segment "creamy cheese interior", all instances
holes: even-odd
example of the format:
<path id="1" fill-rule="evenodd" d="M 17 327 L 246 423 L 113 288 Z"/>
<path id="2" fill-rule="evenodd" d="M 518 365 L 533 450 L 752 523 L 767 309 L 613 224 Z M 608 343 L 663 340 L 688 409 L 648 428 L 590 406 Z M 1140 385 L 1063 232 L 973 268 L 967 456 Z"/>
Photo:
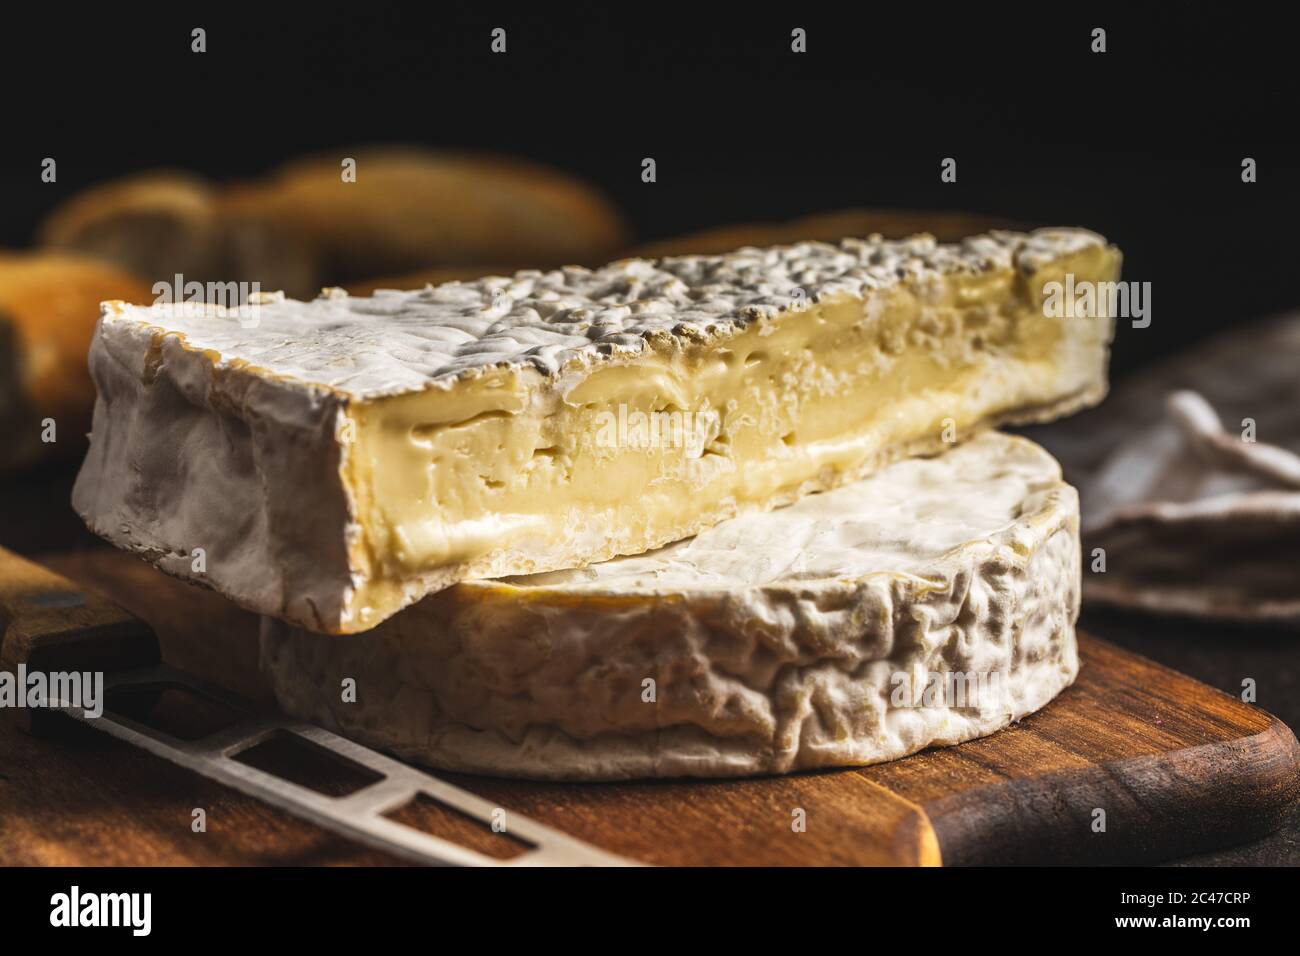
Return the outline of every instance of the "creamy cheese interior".
<path id="1" fill-rule="evenodd" d="M 1075 283 L 1114 281 L 1120 259 L 1114 249 L 1096 244 L 1058 258 L 1034 274 L 1004 269 L 944 276 L 921 286 L 900 285 L 861 297 L 839 295 L 756 322 L 729 338 L 684 348 L 655 344 L 639 356 L 571 367 L 549 382 L 528 366 L 492 370 L 449 387 L 349 403 L 341 427 L 349 439 L 342 468 L 355 510 L 353 609 L 362 628 L 408 602 L 411 579 L 447 566 L 548 552 L 585 553 L 596 561 L 677 541 L 726 515 L 770 506 L 856 478 L 902 453 L 938 450 L 992 421 L 1033 419 L 1035 411 L 1103 380 L 1108 317 L 1055 318 L 1045 314 L 1043 284 L 1073 274 Z"/>
<path id="2" fill-rule="evenodd" d="M 105 303 L 88 361 L 98 394 L 91 447 L 73 493 L 73 505 L 95 532 L 175 575 L 217 589 L 246 608 L 320 633 L 367 631 L 423 596 L 463 582 L 578 568 L 663 547 L 741 513 L 771 510 L 864 477 L 901 458 L 935 454 L 998 424 L 1046 421 L 1096 402 L 1105 394 L 1112 294 L 1121 255 L 1100 236 L 1078 229 L 1045 229 L 1027 233 L 997 232 L 945 246 L 924 235 L 894 242 L 874 237 L 656 260 L 624 259 L 595 270 L 569 267 L 357 297 L 332 289 L 308 303 L 264 293 L 235 308 Z"/>
<path id="3" fill-rule="evenodd" d="M 685 595 L 860 579 L 874 574 L 926 576 L 940 560 L 964 547 L 996 538 L 1019 525 L 1027 535 L 1056 519 L 1055 498 L 1063 488 L 1059 465 L 1041 448 L 1026 439 L 987 431 L 943 455 L 898 461 L 874 475 L 769 513 L 751 513 L 722 522 L 690 538 L 647 553 L 571 569 L 459 585 L 459 589 L 471 598 L 484 589 L 507 601 L 512 593 L 539 600 L 584 599 L 608 594 L 626 601 L 649 601 L 668 593 Z"/>
<path id="4" fill-rule="evenodd" d="M 427 597 L 361 635 L 324 635 L 267 619 L 262 628 L 261 662 L 284 711 L 409 759 L 449 770 L 543 778 L 618 779 L 633 777 L 734 776 L 876 762 L 990 733 L 1050 701 L 1078 672 L 1073 624 L 1079 608 L 1078 498 L 1050 454 L 1027 440 L 988 430 L 940 455 L 896 462 L 873 475 L 771 512 L 738 516 L 656 551 L 571 569 L 502 579 L 464 581 Z M 331 691 L 347 679 L 359 689 L 354 701 Z M 914 698 L 934 680 L 953 693 Z"/>

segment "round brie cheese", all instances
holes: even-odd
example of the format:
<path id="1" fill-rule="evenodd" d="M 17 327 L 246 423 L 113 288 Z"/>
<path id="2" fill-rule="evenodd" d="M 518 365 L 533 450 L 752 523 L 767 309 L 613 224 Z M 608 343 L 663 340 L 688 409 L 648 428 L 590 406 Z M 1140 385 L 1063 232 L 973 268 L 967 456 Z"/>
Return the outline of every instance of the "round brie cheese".
<path id="1" fill-rule="evenodd" d="M 268 618 L 263 625 L 262 660 L 283 710 L 402 757 L 447 770 L 548 779 L 734 776 L 875 763 L 989 734 L 1043 706 L 1075 679 L 1078 665 L 1074 626 L 1079 606 L 1080 564 L 1077 497 L 1050 454 L 1025 439 L 987 432 L 936 457 L 903 460 L 864 480 L 772 512 L 741 515 L 660 550 L 578 569 L 459 584 L 417 603 L 364 634 L 333 636 L 311 633 Z"/>

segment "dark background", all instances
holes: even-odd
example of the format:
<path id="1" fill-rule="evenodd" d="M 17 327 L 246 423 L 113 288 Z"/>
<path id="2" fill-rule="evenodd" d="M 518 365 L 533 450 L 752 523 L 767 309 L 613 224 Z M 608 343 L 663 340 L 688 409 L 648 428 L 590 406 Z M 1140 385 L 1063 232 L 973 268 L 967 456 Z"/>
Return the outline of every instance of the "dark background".
<path id="1" fill-rule="evenodd" d="M 181 166 L 219 178 L 254 175 L 299 152 L 372 142 L 409 141 L 514 152 L 555 164 L 599 184 L 622 206 L 642 240 L 722 223 L 782 218 L 854 205 L 968 210 L 1100 231 L 1126 251 L 1126 278 L 1152 282 L 1153 326 L 1121 330 L 1114 357 L 1115 376 L 1219 328 L 1300 304 L 1294 285 L 1292 224 L 1300 213 L 1300 152 L 1294 143 L 1295 57 L 1289 24 L 1233 4 L 1095 5 L 1078 12 L 1044 5 L 920 5 L 887 12 L 879 4 L 711 5 L 391 5 L 369 2 L 328 5 L 189 4 L 185 9 L 129 5 L 101 11 L 48 4 L 7 23 L 0 38 L 6 148 L 0 151 L 0 246 L 23 245 L 45 209 L 92 182 L 153 166 Z M 495 25 L 508 30 L 508 54 L 492 55 L 488 35 Z M 958 183 L 940 183 L 938 162 L 948 155 L 958 160 Z M 808 30 L 808 53 L 789 52 L 793 26 Z M 190 29 L 207 29 L 208 53 L 190 53 Z M 1108 29 L 1108 53 L 1089 52 L 1094 26 Z M 58 183 L 40 183 L 40 161 L 58 159 Z M 1259 161 L 1258 183 L 1239 180 L 1244 155 Z M 657 159 L 658 183 L 640 182 L 640 160 Z"/>
<path id="2" fill-rule="evenodd" d="M 717 224 L 772 219 L 853 206 L 956 209 L 1099 230 L 1126 251 L 1126 278 L 1153 282 L 1153 324 L 1141 331 L 1121 323 L 1112 364 L 1117 378 L 1212 331 L 1300 305 L 1293 233 L 1300 209 L 1294 34 L 1289 18 L 1240 4 L 1100 4 L 1082 9 L 1010 4 L 920 5 L 885 11 L 880 4 L 678 6 L 659 3 L 519 7 L 501 4 L 401 6 L 356 2 L 344 5 L 190 4 L 183 9 L 129 5 L 100 10 L 52 3 L 7 9 L 0 30 L 0 247 L 25 244 L 44 211 L 90 183 L 153 166 L 181 166 L 221 179 L 257 175 L 296 153 L 365 143 L 404 141 L 515 152 L 556 165 L 599 184 L 622 207 L 643 240 Z M 1244 675 L 1268 677 L 1267 709 L 1300 726 L 1300 683 L 1294 633 L 1088 611 L 1083 626 L 1233 693 Z M 0 488 L 0 499 L 12 504 L 39 497 L 61 503 L 57 512 L 15 506 L 8 545 L 31 554 L 86 537 L 66 503 L 71 471 L 50 469 L 14 478 Z M 1299 817 L 1271 838 L 1191 862 L 1295 864 L 1300 858 Z M 40 162 L 47 155 L 58 159 L 58 184 L 40 183 Z M 1242 184 L 1239 165 L 1246 155 L 1259 161 L 1259 182 Z M 489 53 L 489 31 L 507 28 L 509 53 Z M 650 155 L 658 162 L 658 183 L 640 182 L 640 160 Z M 957 158 L 959 183 L 939 182 L 939 161 Z M 809 53 L 790 53 L 790 29 L 808 30 Z M 208 53 L 190 54 L 190 29 L 208 30 Z M 1109 53 L 1092 55 L 1090 31 L 1106 27 Z"/>

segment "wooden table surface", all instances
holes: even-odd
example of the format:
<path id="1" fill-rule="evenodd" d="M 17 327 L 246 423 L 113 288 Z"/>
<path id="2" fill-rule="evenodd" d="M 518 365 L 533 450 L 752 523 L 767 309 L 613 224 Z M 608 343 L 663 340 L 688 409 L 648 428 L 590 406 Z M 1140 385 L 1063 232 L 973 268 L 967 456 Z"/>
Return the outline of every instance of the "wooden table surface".
<path id="1" fill-rule="evenodd" d="M 1264 826 L 1279 801 L 1300 795 L 1300 748 L 1287 730 L 1257 711 L 1103 642 L 1084 639 L 1084 670 L 1078 682 L 1044 710 L 992 737 L 863 769 L 717 782 L 671 781 L 573 785 L 440 775 L 500 805 L 632 859 L 659 865 L 824 865 L 1098 861 L 1160 859 L 1186 840 L 1212 838 L 1226 825 Z M 53 720 L 35 737 L 5 721 L 0 731 L 0 861 L 13 865 L 383 864 L 396 862 L 69 720 Z M 523 850 L 433 804 L 407 810 L 406 821 L 503 859 Z M 1100 805 L 1110 814 L 1108 833 L 1089 830 L 1090 813 Z M 791 808 L 800 808 L 809 822 L 804 832 L 790 828 Z M 204 810 L 207 827 L 196 833 L 191 825 L 195 808 Z"/>
<path id="2" fill-rule="evenodd" d="M 1264 712 L 1100 640 L 1080 637 L 1084 666 L 1079 680 L 1043 711 L 994 736 L 868 768 L 736 781 L 672 781 L 593 785 L 532 783 L 440 774 L 511 812 L 520 813 L 631 859 L 656 864 L 891 864 L 1151 861 L 1177 854 L 1179 846 L 1223 844 L 1279 825 L 1279 808 L 1300 797 L 1300 748 L 1288 729 Z M 32 738 L 9 726 L 0 731 L 0 763 L 12 769 L 0 785 L 0 861 L 29 864 L 378 863 L 385 859 L 78 725 L 56 721 L 55 737 Z M 43 556 L 42 563 L 86 589 L 106 593 L 151 622 L 168 661 L 265 702 L 269 696 L 256 669 L 256 619 L 220 598 L 161 575 L 138 560 L 112 549 L 94 548 Z M 428 801 L 404 810 L 404 821 L 500 858 L 524 849 Z M 5 589 L 31 575 L 33 603 L 18 602 L 9 635 L 51 629 L 55 649 L 66 649 L 64 619 L 43 598 L 52 590 L 37 567 L 7 562 Z M 288 750 L 265 766 L 340 795 L 346 782 L 296 766 Z M 1088 828 L 1097 807 L 1109 814 L 1104 835 Z M 196 807 L 206 815 L 207 830 L 196 834 L 189 825 Z M 790 827 L 793 807 L 810 822 L 801 832 Z M 7 640 L 2 655 L 12 664 L 15 645 Z"/>
<path id="3" fill-rule="evenodd" d="M 0 857 L 11 863 L 12 847 L 22 847 L 23 862 L 71 864 L 86 861 L 129 864 L 161 862 L 335 864 L 391 862 L 381 854 L 359 848 L 284 814 L 271 811 L 226 789 L 70 723 L 56 741 L 33 739 L 6 727 L 0 730 Z M 1090 630 L 1236 696 L 1247 676 L 1258 682 L 1258 704 L 1294 726 L 1300 725 L 1300 634 L 1266 629 L 1219 626 L 1145 616 L 1087 611 L 1082 624 Z M 60 521 L 54 502 L 66 502 L 71 472 L 64 468 L 0 482 L 0 498 L 9 504 L 0 520 L 0 543 L 30 555 L 61 550 L 62 571 L 93 579 L 95 559 L 66 554 L 68 548 L 100 549 L 68 510 Z M 1247 844 L 1190 857 L 1174 862 L 1291 865 L 1300 864 L 1300 816 L 1299 812 L 1280 831 Z M 245 693 L 266 695 L 257 676 L 251 637 L 235 638 L 249 641 L 248 653 L 232 654 L 201 642 L 184 642 L 180 665 L 211 674 Z M 189 627 L 205 618 L 204 602 L 221 602 L 215 595 L 193 590 L 190 614 L 178 612 L 174 627 Z M 209 812 L 207 833 L 190 831 L 191 810 L 201 805 Z M 155 808 L 145 819 L 138 811 L 142 804 Z M 30 768 L 18 788 L 18 767 Z M 142 581 L 154 572 L 141 565 Z"/>

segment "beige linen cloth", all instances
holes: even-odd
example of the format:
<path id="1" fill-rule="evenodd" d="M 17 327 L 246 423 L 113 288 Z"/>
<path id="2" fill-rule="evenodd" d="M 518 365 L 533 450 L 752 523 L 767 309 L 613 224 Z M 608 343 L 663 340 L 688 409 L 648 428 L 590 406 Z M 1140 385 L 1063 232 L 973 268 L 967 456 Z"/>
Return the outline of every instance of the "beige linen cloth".
<path id="1" fill-rule="evenodd" d="M 1059 457 L 1067 478 L 1080 489 L 1083 513 L 1085 601 L 1196 617 L 1300 626 L 1300 313 L 1235 329 L 1134 376 L 1098 407 L 1073 418 L 1026 432 Z"/>

